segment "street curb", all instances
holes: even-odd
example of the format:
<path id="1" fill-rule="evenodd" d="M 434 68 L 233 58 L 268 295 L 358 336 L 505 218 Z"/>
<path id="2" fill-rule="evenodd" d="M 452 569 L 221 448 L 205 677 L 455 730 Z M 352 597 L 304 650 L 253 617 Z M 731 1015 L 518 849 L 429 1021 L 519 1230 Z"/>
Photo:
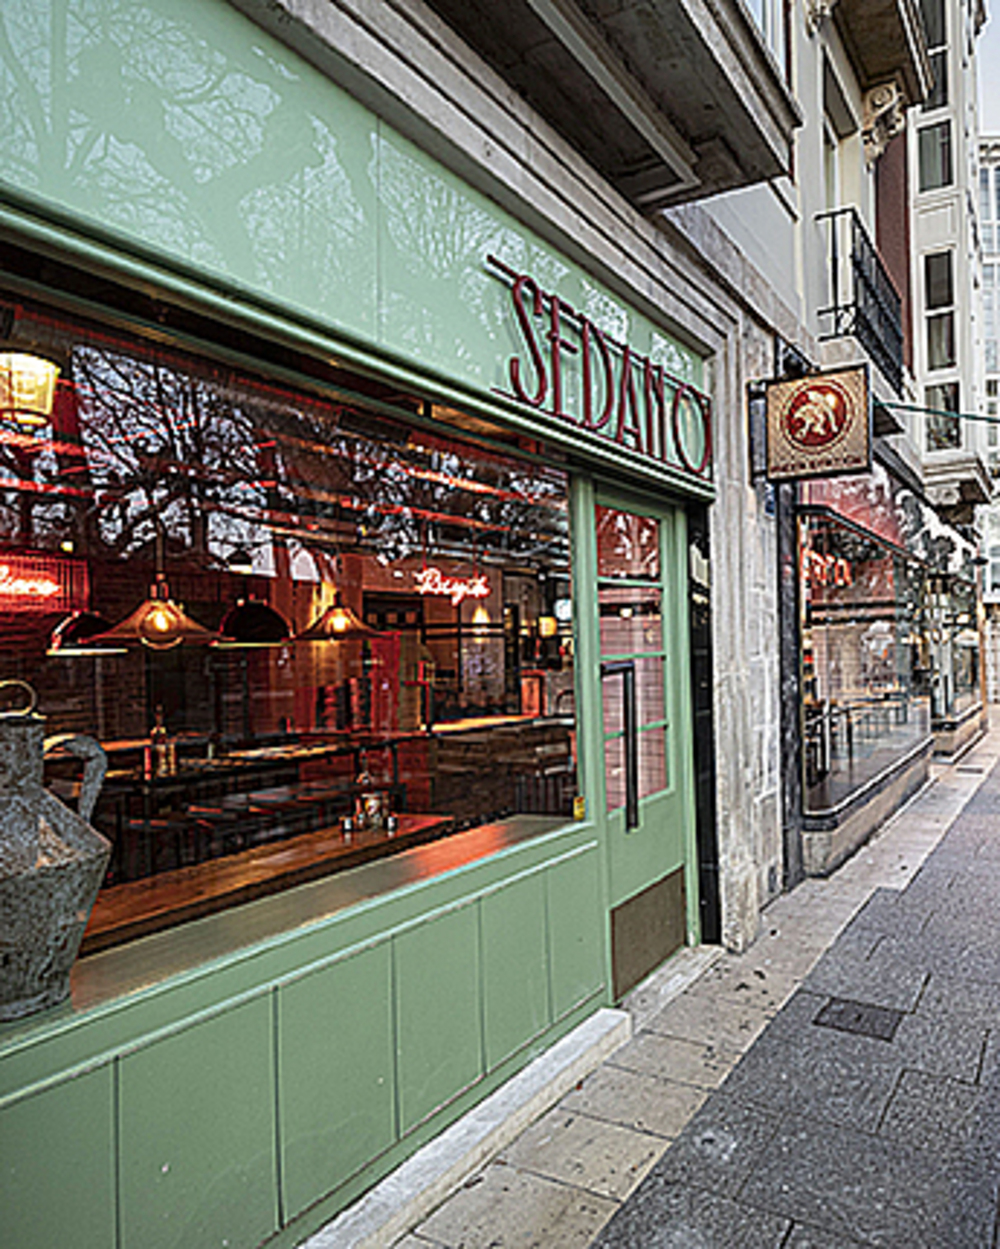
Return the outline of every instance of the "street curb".
<path id="1" fill-rule="evenodd" d="M 624 1010 L 601 1008 L 385 1178 L 358 1201 L 301 1244 L 300 1249 L 384 1249 L 403 1236 L 534 1121 L 632 1037 L 631 1015 Z"/>

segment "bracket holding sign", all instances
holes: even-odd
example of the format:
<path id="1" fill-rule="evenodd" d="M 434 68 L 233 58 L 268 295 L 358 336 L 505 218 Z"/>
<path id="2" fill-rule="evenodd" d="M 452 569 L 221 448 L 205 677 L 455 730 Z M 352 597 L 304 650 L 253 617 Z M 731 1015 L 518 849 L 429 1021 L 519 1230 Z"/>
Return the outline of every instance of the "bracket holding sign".
<path id="1" fill-rule="evenodd" d="M 767 478 L 772 481 L 793 480 L 870 472 L 872 465 L 872 408 L 868 364 L 809 374 L 794 379 L 770 382 L 766 384 L 766 416 Z"/>

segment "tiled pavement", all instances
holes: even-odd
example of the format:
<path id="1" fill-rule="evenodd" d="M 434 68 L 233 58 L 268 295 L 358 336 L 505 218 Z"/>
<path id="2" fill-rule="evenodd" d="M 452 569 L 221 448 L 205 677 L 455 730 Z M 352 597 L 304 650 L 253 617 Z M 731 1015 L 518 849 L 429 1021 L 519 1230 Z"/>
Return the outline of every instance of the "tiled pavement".
<path id="1" fill-rule="evenodd" d="M 994 1248 L 1000 1157 L 1000 765 L 1000 732 L 993 732 L 955 766 L 935 768 L 937 780 L 829 880 L 809 880 L 767 909 L 760 938 L 744 955 L 724 954 L 679 994 L 671 996 L 683 958 L 632 998 L 635 1037 L 399 1243 L 397 1249 L 584 1249 L 769 1249 L 845 1249 L 858 1245 Z M 832 997 L 881 1008 L 859 1023 L 870 1031 L 896 1024 L 891 1040 L 851 1032 L 852 1008 L 835 1009 L 832 1027 L 813 1022 Z M 686 955 L 697 972 L 706 956 Z"/>

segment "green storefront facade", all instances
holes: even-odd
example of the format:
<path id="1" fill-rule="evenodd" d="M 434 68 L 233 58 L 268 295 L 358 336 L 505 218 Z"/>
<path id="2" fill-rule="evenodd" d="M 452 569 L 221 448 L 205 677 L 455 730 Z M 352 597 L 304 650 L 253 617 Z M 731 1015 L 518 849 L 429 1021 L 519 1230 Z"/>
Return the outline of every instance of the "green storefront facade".
<path id="1" fill-rule="evenodd" d="M 700 940 L 690 670 L 687 507 L 712 501 L 711 434 L 700 356 L 660 324 L 454 174 L 223 0 L 150 0 L 92 5 L 80 0 L 11 0 L 1 17 L 0 72 L 5 118 L 0 144 L 0 297 L 268 378 L 322 402 L 333 390 L 307 361 L 422 398 L 418 413 L 381 398 L 383 414 L 445 430 L 506 431 L 505 455 L 564 473 L 571 552 L 575 818 L 512 816 L 85 955 L 77 965 L 72 1002 L 0 1028 L 0 1240 L 12 1249 L 295 1244 L 598 1007 L 615 1000 L 662 950 Z M 657 646 L 662 704 L 649 722 L 663 744 L 662 781 L 640 797 L 608 794 L 611 755 L 628 752 L 617 707 L 638 654 L 607 642 L 600 605 L 652 584 L 662 607 Z M 600 517 L 625 516 L 654 543 L 645 572 L 602 565 Z M 247 354 L 254 341 L 281 347 L 262 365 Z"/>

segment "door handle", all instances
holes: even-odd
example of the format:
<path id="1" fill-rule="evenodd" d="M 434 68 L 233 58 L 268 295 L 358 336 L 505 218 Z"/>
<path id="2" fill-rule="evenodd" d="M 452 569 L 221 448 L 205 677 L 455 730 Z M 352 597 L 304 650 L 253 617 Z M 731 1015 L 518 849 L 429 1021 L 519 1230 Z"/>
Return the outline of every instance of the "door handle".
<path id="1" fill-rule="evenodd" d="M 625 776 L 626 801 L 625 808 L 625 821 L 626 831 L 639 826 L 638 757 L 638 739 L 635 676 L 635 663 L 632 659 L 601 663 L 601 681 L 609 677 L 622 677 L 622 687 L 624 731 Z"/>

